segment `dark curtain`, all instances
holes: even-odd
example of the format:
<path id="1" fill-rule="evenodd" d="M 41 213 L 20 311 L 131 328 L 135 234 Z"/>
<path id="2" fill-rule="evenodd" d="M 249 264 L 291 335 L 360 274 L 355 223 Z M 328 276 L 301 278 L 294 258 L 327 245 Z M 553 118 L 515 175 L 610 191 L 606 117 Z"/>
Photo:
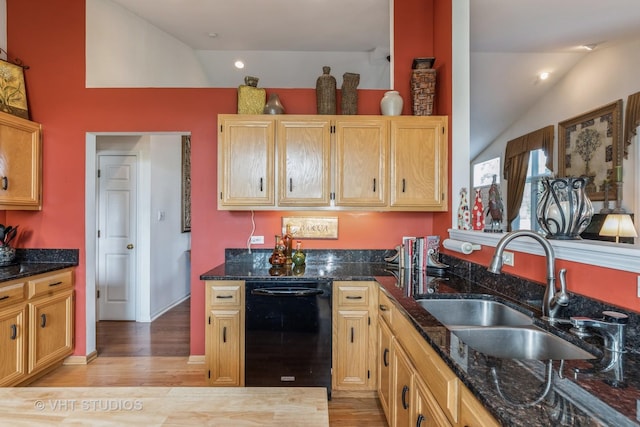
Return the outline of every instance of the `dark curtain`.
<path id="1" fill-rule="evenodd" d="M 522 202 L 522 198 L 525 185 L 530 152 L 541 148 L 547 157 L 546 166 L 549 170 L 553 170 L 553 158 L 554 126 L 550 125 L 509 141 L 506 145 L 504 167 L 504 178 L 508 181 L 507 204 L 507 231 L 512 231 L 512 222 L 518 215 Z"/>
<path id="2" fill-rule="evenodd" d="M 628 158 L 628 147 L 631 143 L 632 138 L 636 135 L 636 130 L 640 123 L 640 92 L 638 92 L 628 96 L 625 115 L 624 136 L 624 145 L 623 143 L 624 159 Z"/>

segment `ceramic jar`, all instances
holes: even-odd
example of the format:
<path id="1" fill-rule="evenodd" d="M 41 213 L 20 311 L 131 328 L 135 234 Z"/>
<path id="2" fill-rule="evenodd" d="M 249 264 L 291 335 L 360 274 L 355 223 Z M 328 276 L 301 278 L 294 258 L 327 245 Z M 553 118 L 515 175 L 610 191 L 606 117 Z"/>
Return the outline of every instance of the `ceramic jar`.
<path id="1" fill-rule="evenodd" d="M 269 97 L 268 101 L 264 107 L 263 114 L 284 114 L 285 110 L 279 99 L 278 94 L 272 93 Z"/>
<path id="2" fill-rule="evenodd" d="M 381 113 L 386 116 L 396 116 L 401 115 L 403 106 L 403 99 L 400 95 L 398 91 L 387 91 L 384 95 L 380 103 Z"/>

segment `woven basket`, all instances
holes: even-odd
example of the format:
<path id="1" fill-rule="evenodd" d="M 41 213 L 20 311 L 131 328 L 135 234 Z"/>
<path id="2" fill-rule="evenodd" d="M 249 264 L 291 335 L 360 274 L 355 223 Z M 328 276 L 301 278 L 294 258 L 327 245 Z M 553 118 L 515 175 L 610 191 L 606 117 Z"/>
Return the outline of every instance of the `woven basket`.
<path id="1" fill-rule="evenodd" d="M 435 95 L 436 81 L 436 69 L 429 69 L 420 68 L 412 70 L 410 83 L 411 87 L 412 103 L 412 107 L 413 115 L 418 116 L 429 116 L 433 114 L 433 108 Z"/>

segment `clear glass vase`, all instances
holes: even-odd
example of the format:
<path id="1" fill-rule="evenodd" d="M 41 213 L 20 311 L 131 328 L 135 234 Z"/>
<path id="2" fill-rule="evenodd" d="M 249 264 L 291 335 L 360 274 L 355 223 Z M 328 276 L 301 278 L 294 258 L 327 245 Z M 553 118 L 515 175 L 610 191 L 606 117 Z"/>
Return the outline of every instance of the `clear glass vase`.
<path id="1" fill-rule="evenodd" d="M 567 240 L 581 240 L 580 234 L 586 229 L 590 222 L 594 212 L 592 204 L 586 193 L 587 180 L 583 178 L 543 178 L 542 183 L 543 189 L 537 207 L 537 219 L 540 226 L 545 232 L 548 239 Z"/>

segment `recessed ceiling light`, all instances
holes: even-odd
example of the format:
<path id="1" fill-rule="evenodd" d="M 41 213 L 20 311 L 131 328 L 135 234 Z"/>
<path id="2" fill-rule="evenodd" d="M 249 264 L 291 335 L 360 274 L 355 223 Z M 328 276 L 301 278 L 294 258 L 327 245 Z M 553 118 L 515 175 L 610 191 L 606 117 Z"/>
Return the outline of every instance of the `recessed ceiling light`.
<path id="1" fill-rule="evenodd" d="M 582 48 L 588 51 L 590 51 L 594 50 L 597 45 L 595 44 L 585 44 L 587 45 L 582 45 Z"/>
<path id="2" fill-rule="evenodd" d="M 218 34 L 214 32 L 210 32 L 209 34 L 208 32 L 208 36 L 211 38 L 215 38 L 219 35 Z"/>
<path id="3" fill-rule="evenodd" d="M 245 65 L 243 61 L 241 60 L 237 60 L 236 62 L 235 60 L 234 66 L 238 69 L 243 69 Z"/>
<path id="4" fill-rule="evenodd" d="M 539 79 L 541 80 L 545 80 L 549 78 L 550 74 L 549 72 L 541 72 L 539 75 Z"/>

